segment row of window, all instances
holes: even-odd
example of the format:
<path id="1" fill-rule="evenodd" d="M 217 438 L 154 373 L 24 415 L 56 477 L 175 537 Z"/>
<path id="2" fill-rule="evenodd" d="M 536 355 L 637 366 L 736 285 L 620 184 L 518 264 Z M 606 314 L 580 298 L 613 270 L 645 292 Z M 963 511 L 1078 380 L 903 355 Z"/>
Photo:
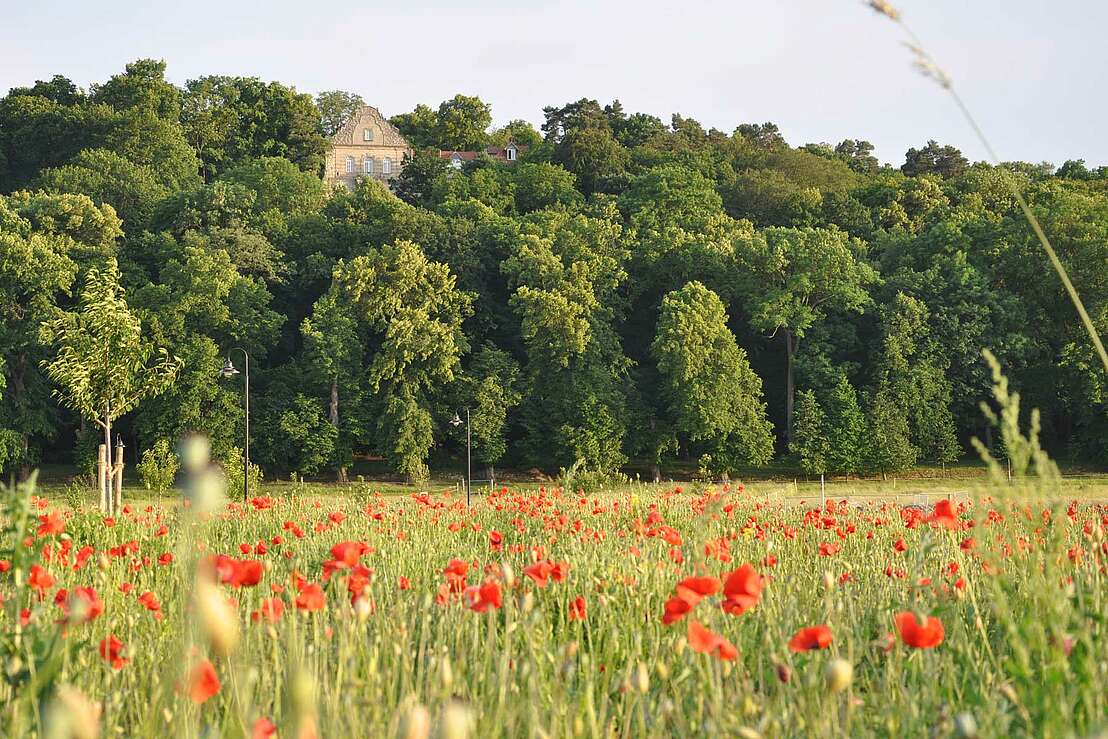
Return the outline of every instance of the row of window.
<path id="1" fill-rule="evenodd" d="M 375 159 L 367 155 L 362 158 L 362 172 L 365 174 L 374 174 L 376 165 Z M 385 157 L 381 163 L 381 173 L 386 175 L 392 173 L 393 162 L 391 158 Z M 356 169 L 356 159 L 352 156 L 346 157 L 346 173 L 355 173 Z"/>

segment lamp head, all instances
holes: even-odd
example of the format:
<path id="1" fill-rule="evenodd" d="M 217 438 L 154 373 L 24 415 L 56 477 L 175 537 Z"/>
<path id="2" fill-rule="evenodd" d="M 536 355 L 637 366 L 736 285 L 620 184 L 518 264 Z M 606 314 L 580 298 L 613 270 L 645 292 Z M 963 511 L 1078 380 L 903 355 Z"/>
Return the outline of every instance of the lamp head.
<path id="1" fill-rule="evenodd" d="M 240 373 L 234 366 L 229 357 L 228 357 L 224 366 L 220 371 L 220 373 L 224 378 L 228 378 Z"/>
<path id="2" fill-rule="evenodd" d="M 456 427 L 461 425 L 462 421 L 459 416 L 457 412 L 456 412 L 453 417 L 449 422 L 452 426 Z"/>

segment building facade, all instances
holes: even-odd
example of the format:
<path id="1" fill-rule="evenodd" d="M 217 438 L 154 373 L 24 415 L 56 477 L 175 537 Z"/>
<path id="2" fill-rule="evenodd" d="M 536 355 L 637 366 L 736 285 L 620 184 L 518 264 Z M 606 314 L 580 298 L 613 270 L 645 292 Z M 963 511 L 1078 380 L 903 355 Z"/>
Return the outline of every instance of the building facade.
<path id="1" fill-rule="evenodd" d="M 401 133 L 373 106 L 363 106 L 331 137 L 331 147 L 326 161 L 324 179 L 329 183 L 342 184 L 352 190 L 360 179 L 370 178 L 387 183 L 400 173 L 405 157 L 412 155 L 412 149 Z"/>

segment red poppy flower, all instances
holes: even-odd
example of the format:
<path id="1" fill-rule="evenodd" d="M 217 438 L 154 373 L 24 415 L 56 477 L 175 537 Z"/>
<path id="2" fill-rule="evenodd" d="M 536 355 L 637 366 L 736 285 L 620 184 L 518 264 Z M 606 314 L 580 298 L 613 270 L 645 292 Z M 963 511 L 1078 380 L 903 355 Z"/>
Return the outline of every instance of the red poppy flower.
<path id="1" fill-rule="evenodd" d="M 158 563 L 163 566 L 169 565 L 173 561 L 173 557 L 172 553 L 162 553 L 158 558 Z"/>
<path id="2" fill-rule="evenodd" d="M 729 614 L 738 616 L 755 606 L 760 599 L 764 584 L 763 579 L 750 564 L 746 563 L 728 575 L 723 586 L 723 591 L 725 599 L 722 605 L 723 610 Z"/>
<path id="3" fill-rule="evenodd" d="M 908 612 L 902 612 L 895 615 L 895 623 L 901 638 L 905 644 L 913 648 L 928 649 L 938 646 L 944 639 L 944 627 L 940 620 L 933 616 L 927 616 L 921 624 L 914 613 Z"/>
<path id="4" fill-rule="evenodd" d="M 139 596 L 138 601 L 150 611 L 151 611 L 157 620 L 161 620 L 163 616 L 161 610 L 161 606 L 155 595 L 151 591 L 146 591 Z"/>
<path id="5" fill-rule="evenodd" d="M 898 552 L 902 552 L 906 551 L 908 547 L 904 539 L 898 539 L 893 546 L 894 550 Z"/>
<path id="6" fill-rule="evenodd" d="M 456 559 L 452 559 L 444 570 L 444 575 L 450 587 L 451 592 L 460 592 L 465 589 L 466 581 L 466 574 L 469 568 L 469 564 L 464 561 Z"/>
<path id="7" fill-rule="evenodd" d="M 935 505 L 933 514 L 926 519 L 927 522 L 936 524 L 942 527 L 950 529 L 954 529 L 959 527 L 959 520 L 952 503 L 949 499 L 944 499 L 937 502 Z"/>
<path id="8" fill-rule="evenodd" d="M 569 620 L 585 620 L 587 604 L 584 598 L 578 595 L 569 605 Z"/>
<path id="9" fill-rule="evenodd" d="M 398 579 L 398 586 L 400 590 L 408 590 L 412 587 L 409 579 L 401 575 Z"/>
<path id="10" fill-rule="evenodd" d="M 108 636 L 99 643 L 99 653 L 103 659 L 110 663 L 113 669 L 121 669 L 129 661 L 121 656 L 124 645 L 113 633 Z"/>
<path id="11" fill-rule="evenodd" d="M 491 530 L 488 535 L 490 547 L 493 551 L 497 552 L 501 551 L 503 540 L 503 536 L 497 531 Z"/>
<path id="12" fill-rule="evenodd" d="M 71 623 L 83 623 L 92 621 L 103 613 L 104 605 L 93 587 L 76 587 L 61 604 L 62 609 L 66 616 L 65 621 Z"/>
<path id="13" fill-rule="evenodd" d="M 684 618 L 691 610 L 693 606 L 688 601 L 683 598 L 678 596 L 674 596 L 667 600 L 664 606 L 665 612 L 662 618 L 663 624 L 669 625 Z"/>
<path id="14" fill-rule="evenodd" d="M 36 535 L 40 537 L 63 533 L 65 529 L 65 520 L 63 515 L 58 510 L 45 515 L 37 516 L 40 524 L 37 530 Z"/>
<path id="15" fill-rule="evenodd" d="M 325 595 L 322 589 L 318 584 L 310 583 L 301 588 L 295 602 L 296 607 L 301 610 L 312 611 L 318 611 L 325 607 Z"/>
<path id="16" fill-rule="evenodd" d="M 361 556 L 367 553 L 369 549 L 368 545 L 363 542 L 344 541 L 336 544 L 332 547 L 330 551 L 334 560 L 344 563 L 347 567 L 351 567 L 357 564 Z"/>
<path id="17" fill-rule="evenodd" d="M 833 641 L 831 629 L 826 625 L 822 624 L 803 628 L 796 632 L 787 645 L 790 650 L 796 652 L 805 652 L 810 650 L 827 648 Z"/>
<path id="18" fill-rule="evenodd" d="M 45 592 L 54 586 L 56 580 L 52 575 L 39 565 L 35 564 L 31 568 L 27 582 L 29 586 L 38 592 L 40 599 L 44 596 Z"/>
<path id="19" fill-rule="evenodd" d="M 261 601 L 259 608 L 251 612 L 251 620 L 257 622 L 264 618 L 271 623 L 276 623 L 282 616 L 284 609 L 284 602 L 279 598 L 268 598 Z"/>
<path id="20" fill-rule="evenodd" d="M 251 587 L 256 585 L 260 582 L 264 569 L 261 561 L 249 559 L 234 561 L 232 578 L 230 584 L 235 587 Z"/>
<path id="21" fill-rule="evenodd" d="M 832 542 L 827 544 L 826 542 L 819 545 L 819 555 L 827 557 L 832 556 L 841 550 L 841 546 L 837 543 Z"/>
<path id="22" fill-rule="evenodd" d="M 524 574 L 531 579 L 540 587 L 545 587 L 552 571 L 552 565 L 547 561 L 541 561 L 524 568 Z"/>
<path id="23" fill-rule="evenodd" d="M 210 661 L 204 660 L 194 665 L 191 672 L 189 682 L 189 694 L 192 701 L 198 704 L 202 704 L 219 692 L 221 685 L 214 667 Z"/>
<path id="24" fill-rule="evenodd" d="M 498 609 L 502 606 L 500 585 L 493 580 L 489 580 L 479 586 L 471 586 L 464 591 L 470 609 L 476 612 L 485 612 L 491 608 Z"/>
<path id="25" fill-rule="evenodd" d="M 714 594 L 719 591 L 721 586 L 720 582 L 716 577 L 692 577 L 686 578 L 678 583 L 676 587 L 677 594 L 694 605 L 703 597 Z"/>
<path id="26" fill-rule="evenodd" d="M 688 624 L 687 637 L 690 648 L 699 653 L 710 654 L 715 653 L 720 660 L 734 660 L 738 654 L 737 649 L 725 638 L 713 632 L 694 620 L 690 620 Z"/>
<path id="27" fill-rule="evenodd" d="M 252 728 L 251 739 L 269 739 L 275 736 L 277 731 L 277 726 L 269 719 L 265 717 L 261 717 L 255 721 Z"/>

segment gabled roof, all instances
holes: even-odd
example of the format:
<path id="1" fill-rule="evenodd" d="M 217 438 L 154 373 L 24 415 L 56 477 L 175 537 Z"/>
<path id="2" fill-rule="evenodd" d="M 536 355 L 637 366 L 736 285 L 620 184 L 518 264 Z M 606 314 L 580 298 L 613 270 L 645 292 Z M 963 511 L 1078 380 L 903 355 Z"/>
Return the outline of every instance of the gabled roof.
<path id="1" fill-rule="evenodd" d="M 380 146 L 394 146 L 406 148 L 411 148 L 408 142 L 398 130 L 373 106 L 364 105 L 355 112 L 331 138 L 333 144 L 351 145 L 367 143 L 362 141 L 355 136 L 358 129 L 368 123 L 373 123 L 381 132 L 380 140 L 371 143 Z"/>

